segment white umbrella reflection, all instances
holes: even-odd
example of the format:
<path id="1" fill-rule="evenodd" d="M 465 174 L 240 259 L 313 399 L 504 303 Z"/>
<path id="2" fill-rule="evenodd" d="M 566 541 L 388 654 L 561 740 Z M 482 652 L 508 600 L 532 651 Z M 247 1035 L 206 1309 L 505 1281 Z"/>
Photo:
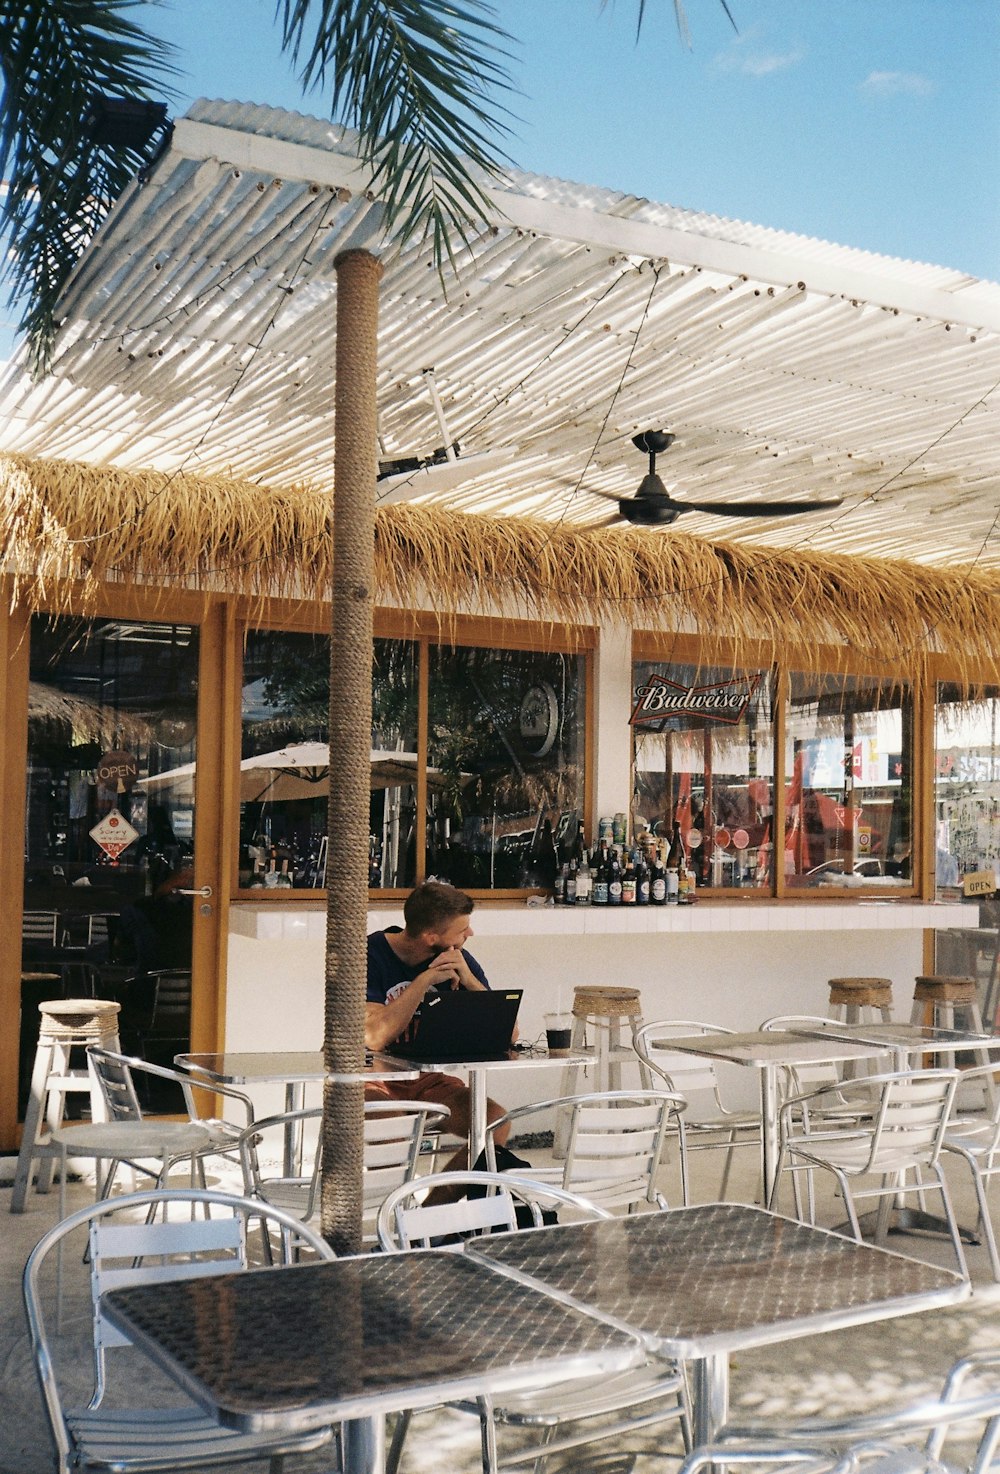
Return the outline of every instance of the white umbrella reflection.
<path id="1" fill-rule="evenodd" d="M 252 803 L 285 802 L 328 796 L 329 788 L 329 749 L 326 743 L 309 740 L 245 758 L 240 765 L 240 801 Z M 370 786 L 373 790 L 416 784 L 417 753 L 403 750 L 372 749 Z M 140 781 L 136 786 L 152 793 L 174 788 L 193 788 L 197 764 L 192 762 Z M 434 791 L 445 787 L 447 780 L 440 770 L 428 769 L 427 775 L 428 786 Z M 475 775 L 462 773 L 459 781 L 466 784 Z"/>

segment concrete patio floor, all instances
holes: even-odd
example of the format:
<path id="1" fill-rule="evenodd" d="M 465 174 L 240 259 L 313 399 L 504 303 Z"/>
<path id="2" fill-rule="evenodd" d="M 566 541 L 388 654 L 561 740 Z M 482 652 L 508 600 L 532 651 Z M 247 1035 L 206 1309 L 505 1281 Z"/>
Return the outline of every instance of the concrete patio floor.
<path id="1" fill-rule="evenodd" d="M 1000 1287 L 992 1279 L 985 1247 L 970 1246 L 967 1253 L 975 1294 L 964 1306 L 792 1341 L 733 1358 L 730 1397 L 734 1416 L 756 1420 L 814 1414 L 828 1416 L 894 1405 L 937 1390 L 947 1369 L 956 1358 L 973 1349 L 1000 1348 Z M 58 1193 L 31 1195 L 24 1215 L 9 1214 L 10 1186 L 0 1187 L 0 1474 L 49 1474 L 55 1465 L 25 1329 L 20 1287 L 22 1266 L 33 1244 L 58 1216 Z M 462 1414 L 442 1410 L 414 1417 L 400 1474 L 475 1474 L 481 1468 L 477 1422 Z M 630 1450 L 597 1446 L 592 1453 L 573 1453 L 551 1460 L 546 1473 L 647 1474 L 676 1466 L 668 1454 L 677 1448 L 671 1424 L 664 1433 L 639 1434 Z M 89 1373 L 87 1305 L 68 1303 L 63 1348 L 80 1357 L 82 1379 Z M 891 1236 L 890 1248 L 954 1268 L 954 1257 L 947 1240 Z M 714 1153 L 694 1156 L 694 1198 L 710 1201 L 717 1195 L 719 1161 Z M 729 1197 L 752 1203 L 757 1172 L 754 1153 L 738 1152 Z M 955 1161 L 947 1168 L 961 1222 L 975 1221 L 973 1194 L 965 1166 Z M 312 1474 L 332 1468 L 332 1455 L 328 1452 L 287 1462 L 288 1474 Z M 85 1179 L 68 1184 L 69 1206 L 81 1207 L 92 1198 L 93 1183 Z M 828 1193 L 820 1198 L 820 1222 L 831 1225 L 840 1218 L 839 1206 Z M 237 1174 L 226 1171 L 211 1178 L 211 1185 L 238 1189 Z M 671 1201 L 677 1201 L 674 1171 L 667 1169 L 663 1186 Z M 546 1154 L 530 1148 L 525 1154 L 538 1163 Z"/>

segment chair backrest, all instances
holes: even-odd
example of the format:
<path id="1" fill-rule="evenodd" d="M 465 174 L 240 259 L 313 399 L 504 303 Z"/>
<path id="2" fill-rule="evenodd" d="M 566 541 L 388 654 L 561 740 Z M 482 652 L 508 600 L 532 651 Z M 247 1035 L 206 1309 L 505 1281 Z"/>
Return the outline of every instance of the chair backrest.
<path id="1" fill-rule="evenodd" d="M 516 1209 L 520 1203 L 527 1211 L 533 1227 L 542 1227 L 545 1209 L 571 1208 L 586 1218 L 611 1218 L 611 1214 L 604 1208 L 557 1186 L 537 1182 L 509 1173 L 460 1171 L 430 1174 L 398 1186 L 388 1195 L 378 1211 L 377 1234 L 381 1248 L 388 1251 L 432 1247 L 432 1241 L 456 1238 L 459 1249 L 464 1238 L 494 1231 L 514 1231 L 519 1227 Z M 449 1202 L 426 1204 L 425 1196 L 437 1189 L 481 1191 L 482 1196 L 465 1196 Z"/>
<path id="2" fill-rule="evenodd" d="M 908 1166 L 935 1166 L 939 1156 L 959 1078 L 958 1070 L 920 1070 L 868 1077 L 845 1087 L 845 1093 L 849 1096 L 855 1083 L 862 1090 L 877 1090 L 879 1095 L 872 1125 L 867 1170 L 877 1173 L 901 1170 Z"/>
<path id="3" fill-rule="evenodd" d="M 22 937 L 24 941 L 40 943 L 53 947 L 59 944 L 59 914 L 55 911 L 24 911 L 22 919 Z"/>
<path id="4" fill-rule="evenodd" d="M 416 1174 L 424 1133 L 446 1123 L 451 1112 L 445 1107 L 418 1101 L 391 1101 L 365 1102 L 362 1197 L 368 1240 L 374 1235 L 374 1215 L 389 1191 Z M 305 1168 L 288 1173 L 280 1160 L 288 1130 L 296 1133 L 323 1118 L 320 1107 L 262 1117 L 240 1136 L 239 1146 L 244 1176 L 244 1190 L 249 1194 L 279 1205 L 306 1222 L 318 1212 L 322 1154 L 320 1141 L 309 1142 Z"/>
<path id="5" fill-rule="evenodd" d="M 190 969 L 171 969 L 150 972 L 146 975 L 155 982 L 155 988 L 150 1021 L 143 1031 L 144 1037 L 187 1038 L 190 1027 L 190 1018 L 192 977 Z"/>
<path id="6" fill-rule="evenodd" d="M 23 1273 L 23 1293 L 30 1338 L 49 1422 L 63 1469 L 71 1466 L 73 1436 L 64 1411 L 57 1372 L 45 1324 L 45 1265 L 55 1250 L 58 1275 L 64 1265 L 77 1264 L 84 1269 L 85 1255 L 64 1253 L 66 1239 L 86 1232 L 90 1262 L 84 1270 L 89 1275 L 93 1322 L 94 1378 L 89 1408 L 96 1408 L 106 1392 L 105 1352 L 113 1345 L 127 1344 L 101 1313 L 101 1295 L 110 1289 L 151 1279 L 166 1279 L 241 1270 L 247 1267 L 248 1219 L 272 1227 L 281 1246 L 283 1262 L 291 1262 L 303 1246 L 326 1260 L 335 1256 L 321 1236 L 280 1211 L 244 1197 L 202 1189 L 149 1191 L 103 1200 L 68 1216 L 43 1235 L 29 1256 Z M 174 1207 L 182 1216 L 163 1221 L 147 1221 L 147 1215 L 168 1214 Z"/>
<path id="7" fill-rule="evenodd" d="M 678 1092 L 687 1100 L 690 1117 L 695 1119 L 703 1112 L 706 1099 L 710 1109 L 723 1109 L 716 1063 L 711 1058 L 670 1050 L 669 1039 L 699 1035 L 730 1034 L 734 1031 L 722 1027 L 684 1020 L 668 1020 L 645 1023 L 633 1034 L 633 1044 L 639 1059 L 641 1077 L 647 1086 L 653 1085 L 655 1076 L 663 1081 L 670 1091 Z"/>
<path id="8" fill-rule="evenodd" d="M 604 1206 L 630 1206 L 642 1202 L 659 1203 L 655 1181 L 671 1128 L 680 1129 L 680 1117 L 687 1101 L 678 1093 L 612 1091 L 570 1099 L 571 1119 L 563 1167 L 562 1186 Z"/>
<path id="9" fill-rule="evenodd" d="M 91 1066 L 99 1084 L 109 1121 L 142 1120 L 143 1114 L 131 1073 L 132 1062 L 128 1057 L 97 1046 L 89 1046 L 87 1052 Z"/>
<path id="10" fill-rule="evenodd" d="M 370 1101 L 365 1103 L 363 1171 L 363 1208 L 366 1213 L 374 1213 L 392 1189 L 416 1175 L 423 1140 L 427 1130 L 438 1130 L 446 1124 L 450 1116 L 448 1108 L 419 1101 Z"/>

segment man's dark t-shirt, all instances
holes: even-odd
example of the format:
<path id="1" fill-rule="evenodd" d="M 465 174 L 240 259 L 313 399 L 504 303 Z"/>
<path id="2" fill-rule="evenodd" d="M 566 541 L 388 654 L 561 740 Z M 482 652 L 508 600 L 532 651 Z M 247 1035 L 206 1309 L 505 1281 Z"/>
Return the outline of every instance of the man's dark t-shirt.
<path id="1" fill-rule="evenodd" d="M 404 963 L 396 954 L 386 939 L 387 934 L 399 934 L 403 928 L 392 927 L 370 934 L 367 939 L 367 1002 L 385 1004 L 395 998 L 421 973 L 425 971 L 431 958 L 412 965 Z M 474 977 L 488 989 L 489 983 L 481 967 L 468 951 L 462 948 L 462 955 Z"/>

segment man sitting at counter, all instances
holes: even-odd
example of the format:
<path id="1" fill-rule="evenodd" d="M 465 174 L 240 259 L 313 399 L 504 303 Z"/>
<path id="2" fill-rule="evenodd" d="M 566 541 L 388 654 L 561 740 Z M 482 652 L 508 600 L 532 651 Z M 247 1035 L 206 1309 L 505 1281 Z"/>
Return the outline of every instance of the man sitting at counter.
<path id="1" fill-rule="evenodd" d="M 430 879 L 413 889 L 403 905 L 404 928 L 392 927 L 368 935 L 365 1041 L 368 1050 L 383 1051 L 404 1035 L 420 1005 L 431 988 L 482 990 L 490 988 L 484 970 L 463 945 L 474 935 L 469 919 L 475 904 L 468 895 L 448 884 Z M 437 1072 L 428 1072 L 409 1082 L 378 1082 L 366 1086 L 366 1099 L 421 1100 L 446 1106 L 451 1113 L 447 1130 L 468 1139 L 470 1124 L 469 1088 L 457 1077 Z M 446 1163 L 444 1171 L 465 1167 L 468 1155 L 463 1148 Z M 505 1112 L 503 1107 L 491 1099 L 487 1106 L 487 1119 L 492 1122 Z M 498 1131 L 496 1141 L 504 1143 L 510 1127 Z"/>

